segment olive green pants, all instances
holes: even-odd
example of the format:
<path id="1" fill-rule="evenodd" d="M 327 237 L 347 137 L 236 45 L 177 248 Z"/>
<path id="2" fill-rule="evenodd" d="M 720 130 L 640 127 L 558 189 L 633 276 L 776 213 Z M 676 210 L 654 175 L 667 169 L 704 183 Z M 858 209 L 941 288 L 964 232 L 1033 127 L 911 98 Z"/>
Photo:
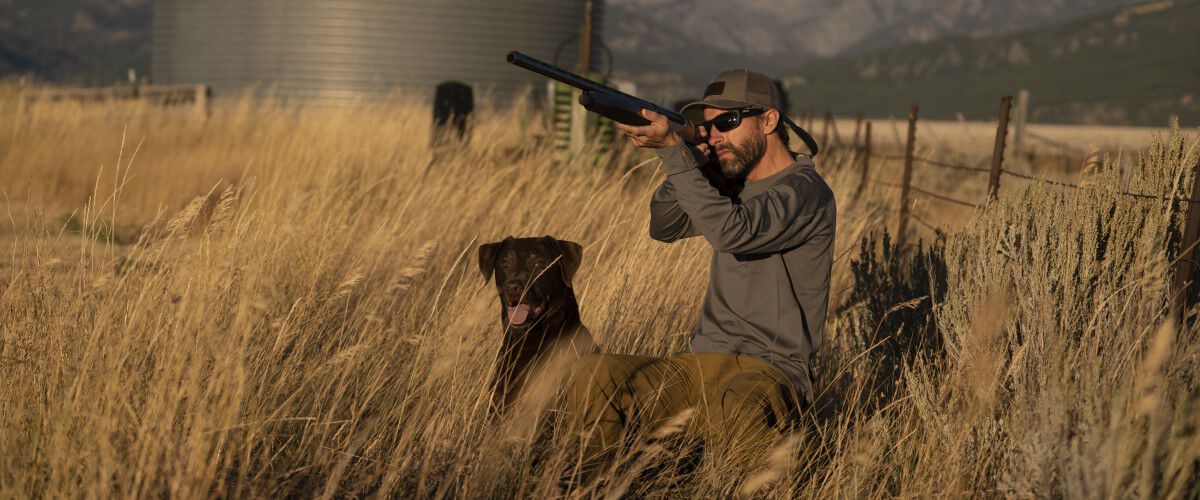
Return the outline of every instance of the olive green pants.
<path id="1" fill-rule="evenodd" d="M 709 451 L 717 455 L 759 453 L 770 447 L 797 422 L 798 407 L 789 381 L 784 374 L 765 362 L 751 356 L 711 353 L 681 353 L 667 358 L 614 354 L 593 354 L 579 360 L 572 366 L 564 410 L 589 459 L 598 459 L 607 455 L 636 435 L 651 436 L 674 432 L 676 425 L 680 433 L 700 437 Z"/>

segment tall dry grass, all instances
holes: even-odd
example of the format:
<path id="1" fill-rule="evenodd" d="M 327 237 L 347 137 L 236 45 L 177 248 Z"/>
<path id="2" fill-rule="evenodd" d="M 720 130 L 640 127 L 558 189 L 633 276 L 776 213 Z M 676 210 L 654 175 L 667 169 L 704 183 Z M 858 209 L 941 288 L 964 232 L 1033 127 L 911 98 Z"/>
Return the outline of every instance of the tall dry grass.
<path id="1" fill-rule="evenodd" d="M 545 124 L 519 106 L 513 111 L 482 110 L 468 145 L 439 151 L 428 149 L 429 110 L 404 100 L 346 108 L 293 107 L 237 99 L 217 104 L 207 122 L 151 106 L 40 104 L 0 126 L 0 178 L 6 209 L 0 247 L 0 496 L 278 496 L 283 494 L 471 497 L 568 495 L 959 496 L 1180 497 L 1200 493 L 1196 467 L 1200 456 L 1197 330 L 1165 320 L 1171 269 L 1182 225 L 1180 204 L 1117 196 L 1115 190 L 1185 195 L 1200 144 L 1195 134 L 1175 130 L 1158 138 L 1129 170 L 1101 167 L 1088 174 L 1086 190 L 1014 185 L 980 211 L 938 213 L 969 222 L 918 249 L 896 249 L 882 233 L 895 193 L 878 187 L 856 200 L 857 174 L 839 154 L 819 162 L 839 201 L 839 230 L 828 339 L 818 358 L 819 408 L 809 414 L 806 427 L 765 456 L 765 468 L 748 469 L 710 456 L 695 467 L 660 443 L 634 448 L 595 482 L 562 482 L 575 456 L 554 437 L 485 419 L 486 383 L 499 342 L 495 296 L 473 262 L 475 245 L 507 236 L 552 235 L 584 244 L 584 264 L 576 280 L 584 321 L 606 351 L 666 354 L 683 348 L 705 285 L 709 249 L 699 238 L 669 246 L 648 239 L 646 200 L 662 174 L 635 155 L 614 169 L 587 156 L 561 163 L 545 147 Z M 12 110 L 12 90 L 3 90 L 0 109 Z"/>

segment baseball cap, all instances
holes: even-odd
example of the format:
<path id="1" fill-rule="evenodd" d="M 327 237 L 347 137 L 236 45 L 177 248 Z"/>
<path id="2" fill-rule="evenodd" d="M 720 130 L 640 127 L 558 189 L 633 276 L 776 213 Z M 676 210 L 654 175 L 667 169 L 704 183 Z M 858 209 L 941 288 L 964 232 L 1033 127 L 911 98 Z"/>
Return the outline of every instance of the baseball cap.
<path id="1" fill-rule="evenodd" d="M 778 110 L 781 118 L 807 146 L 814 157 L 818 151 L 817 143 L 810 134 L 786 116 L 786 110 L 782 109 L 782 95 L 773 81 L 761 72 L 742 68 L 720 72 L 707 87 L 701 100 L 689 103 L 679 111 L 694 123 L 703 121 L 703 108 L 731 109 L 754 107 Z"/>

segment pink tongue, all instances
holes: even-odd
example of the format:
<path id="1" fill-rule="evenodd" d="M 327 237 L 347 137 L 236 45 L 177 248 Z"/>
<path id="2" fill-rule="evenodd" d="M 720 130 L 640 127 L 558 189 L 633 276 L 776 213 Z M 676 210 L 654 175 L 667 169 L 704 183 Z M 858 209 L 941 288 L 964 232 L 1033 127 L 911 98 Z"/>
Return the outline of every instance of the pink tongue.
<path id="1" fill-rule="evenodd" d="M 517 325 L 523 324 L 526 320 L 530 311 L 530 306 L 526 304 L 518 304 L 518 306 L 508 308 L 508 313 L 510 324 Z"/>

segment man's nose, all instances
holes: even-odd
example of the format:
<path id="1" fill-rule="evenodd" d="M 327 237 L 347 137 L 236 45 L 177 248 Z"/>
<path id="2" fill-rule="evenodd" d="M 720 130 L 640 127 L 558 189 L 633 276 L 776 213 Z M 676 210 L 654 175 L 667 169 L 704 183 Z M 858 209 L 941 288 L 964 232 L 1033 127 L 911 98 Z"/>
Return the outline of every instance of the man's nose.
<path id="1" fill-rule="evenodd" d="M 724 142 L 725 142 L 725 138 L 723 134 L 714 129 L 707 137 L 707 141 L 711 146 L 715 147 Z"/>

